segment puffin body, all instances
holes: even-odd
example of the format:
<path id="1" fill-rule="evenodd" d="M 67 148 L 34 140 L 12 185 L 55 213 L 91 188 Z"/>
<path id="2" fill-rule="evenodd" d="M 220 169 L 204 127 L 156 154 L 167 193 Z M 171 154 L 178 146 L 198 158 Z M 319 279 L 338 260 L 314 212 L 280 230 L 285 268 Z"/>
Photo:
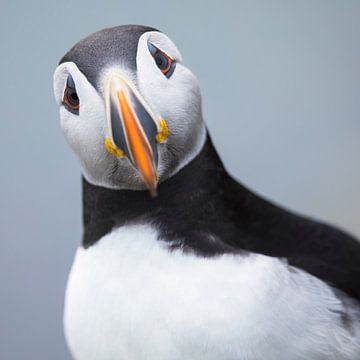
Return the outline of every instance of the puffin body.
<path id="1" fill-rule="evenodd" d="M 199 89 L 195 78 L 184 65 L 180 54 L 171 40 L 157 30 L 141 26 L 123 26 L 100 31 L 79 42 L 64 56 L 54 75 L 55 96 L 60 106 L 61 125 L 68 141 L 79 157 L 83 168 L 84 237 L 77 252 L 69 278 L 65 301 L 65 335 L 75 360 L 158 360 L 167 359 L 241 360 L 360 359 L 360 244 L 350 236 L 332 227 L 292 213 L 261 198 L 231 178 L 224 168 L 212 144 L 202 120 Z"/>
<path id="2" fill-rule="evenodd" d="M 354 305 L 345 297 L 338 298 L 330 287 L 316 278 L 276 258 L 257 254 L 237 255 L 225 254 L 221 256 L 201 258 L 193 254 L 185 254 L 180 250 L 169 251 L 167 244 L 158 240 L 159 234 L 151 224 L 135 224 L 120 227 L 102 238 L 98 245 L 87 249 L 80 248 L 77 253 L 69 281 L 66 300 L 65 327 L 69 345 L 75 359 L 105 359 L 178 360 L 258 359 L 355 359 L 359 351 L 359 325 L 354 323 L 360 316 L 359 308 Z"/>

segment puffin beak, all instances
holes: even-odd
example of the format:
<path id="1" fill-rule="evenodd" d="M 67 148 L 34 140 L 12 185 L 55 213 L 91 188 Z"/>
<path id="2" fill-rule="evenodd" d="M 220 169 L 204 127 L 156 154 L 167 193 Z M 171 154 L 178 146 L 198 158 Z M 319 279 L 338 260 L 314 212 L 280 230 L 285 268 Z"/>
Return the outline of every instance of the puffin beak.
<path id="1" fill-rule="evenodd" d="M 105 91 L 107 116 L 110 138 L 105 140 L 105 145 L 109 152 L 115 154 L 124 153 L 133 165 L 140 173 L 151 195 L 155 196 L 158 179 L 157 172 L 157 166 L 158 158 L 156 137 L 158 132 L 155 119 L 149 107 L 132 83 L 121 74 L 117 73 L 109 76 Z M 109 146 L 109 139 L 111 142 Z"/>

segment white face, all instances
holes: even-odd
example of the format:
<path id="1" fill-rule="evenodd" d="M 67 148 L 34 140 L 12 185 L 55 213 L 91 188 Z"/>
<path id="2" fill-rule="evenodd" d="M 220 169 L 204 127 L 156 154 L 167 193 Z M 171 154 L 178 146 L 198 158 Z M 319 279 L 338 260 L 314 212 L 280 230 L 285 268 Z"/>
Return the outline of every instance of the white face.
<path id="1" fill-rule="evenodd" d="M 85 178 L 92 184 L 117 189 L 146 189 L 147 185 L 144 181 L 144 176 L 133 155 L 126 152 L 124 157 L 118 157 L 108 151 L 104 144 L 106 138 L 114 139 L 110 116 L 111 97 L 108 93 L 113 88 L 108 84 L 115 78 L 124 83 L 124 87 L 135 94 L 151 115 L 157 129 L 161 129 L 160 118 L 164 119 L 169 131 L 165 141 L 157 144 L 152 150 L 157 152 L 158 159 L 155 170 L 159 183 L 172 176 L 194 158 L 200 151 L 205 141 L 206 132 L 201 113 L 201 96 L 197 80 L 191 72 L 183 63 L 180 53 L 168 37 L 157 31 L 143 33 L 138 41 L 136 59 L 136 71 L 124 66 L 125 61 L 121 58 L 100 69 L 96 89 L 87 79 L 74 62 L 66 62 L 59 65 L 54 73 L 54 91 L 56 100 L 60 108 L 60 119 L 62 129 L 68 142 L 80 159 Z M 154 55 L 150 50 L 151 44 L 174 60 L 175 67 L 170 76 L 166 76 L 155 62 Z M 64 102 L 64 93 L 67 86 L 69 75 L 73 80 L 78 98 L 79 107 L 78 111 L 72 111 Z M 125 137 L 130 149 L 129 139 Z M 141 128 L 140 134 L 146 134 Z"/>

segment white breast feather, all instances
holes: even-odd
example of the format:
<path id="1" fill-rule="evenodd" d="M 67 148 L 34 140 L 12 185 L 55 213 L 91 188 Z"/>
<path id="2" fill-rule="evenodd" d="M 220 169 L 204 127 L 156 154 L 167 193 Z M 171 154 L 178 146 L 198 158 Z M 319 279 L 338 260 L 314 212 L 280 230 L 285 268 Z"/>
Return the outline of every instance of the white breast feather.
<path id="1" fill-rule="evenodd" d="M 351 360 L 360 359 L 360 313 L 357 307 L 347 308 L 334 294 L 333 290 L 322 281 L 275 258 L 259 255 L 224 255 L 212 258 L 201 258 L 191 254 L 185 254 L 178 250 L 170 252 L 165 243 L 158 240 L 156 229 L 146 225 L 134 225 L 120 228 L 107 235 L 89 249 L 78 249 L 68 283 L 65 306 L 65 329 L 67 341 L 76 360 L 293 360 Z M 344 324 L 344 313 L 347 317 L 351 332 Z"/>

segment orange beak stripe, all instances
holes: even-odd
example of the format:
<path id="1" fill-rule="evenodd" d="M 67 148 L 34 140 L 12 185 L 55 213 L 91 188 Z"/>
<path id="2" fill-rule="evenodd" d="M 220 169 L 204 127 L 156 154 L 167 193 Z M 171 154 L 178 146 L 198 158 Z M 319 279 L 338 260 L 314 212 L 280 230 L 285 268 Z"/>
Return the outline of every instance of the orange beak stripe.
<path id="1" fill-rule="evenodd" d="M 129 149 L 134 163 L 140 172 L 147 186 L 154 196 L 157 184 L 157 176 L 151 148 L 142 130 L 141 129 L 132 109 L 128 102 L 124 92 L 121 90 L 117 92 L 117 96 L 120 106 L 125 133 Z"/>

